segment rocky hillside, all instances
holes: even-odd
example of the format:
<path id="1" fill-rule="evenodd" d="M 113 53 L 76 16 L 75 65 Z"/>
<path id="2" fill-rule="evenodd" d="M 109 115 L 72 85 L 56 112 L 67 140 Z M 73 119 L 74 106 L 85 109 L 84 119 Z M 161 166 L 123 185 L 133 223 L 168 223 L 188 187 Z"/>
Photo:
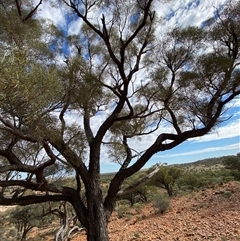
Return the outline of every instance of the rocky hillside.
<path id="1" fill-rule="evenodd" d="M 142 209 L 135 213 L 130 212 L 127 216 L 120 218 L 117 213 L 114 214 L 109 225 L 110 241 L 128 241 L 132 240 L 145 241 L 203 241 L 240 241 L 240 182 L 231 182 L 229 183 L 209 189 L 205 189 L 180 197 L 176 197 L 171 200 L 171 206 L 170 210 L 163 214 L 156 213 L 156 209 L 150 204 L 147 205 Z M 85 233 L 81 233 L 74 237 L 71 241 L 85 241 L 86 237 Z"/>

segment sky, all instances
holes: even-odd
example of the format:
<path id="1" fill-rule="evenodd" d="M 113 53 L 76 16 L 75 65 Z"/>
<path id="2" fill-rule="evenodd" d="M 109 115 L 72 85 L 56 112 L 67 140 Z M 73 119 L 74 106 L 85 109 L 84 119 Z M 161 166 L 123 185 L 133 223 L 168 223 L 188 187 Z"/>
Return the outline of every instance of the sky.
<path id="1" fill-rule="evenodd" d="M 229 104 L 229 108 L 224 115 L 224 117 L 227 121 L 221 123 L 208 134 L 202 137 L 189 140 L 173 149 L 159 153 L 153 156 L 145 166 L 145 168 L 149 167 L 157 163 L 166 163 L 169 165 L 179 163 L 188 163 L 203 159 L 228 155 L 236 155 L 240 150 L 240 97 Z M 191 25 L 202 26 L 205 20 L 214 15 L 216 7 L 220 7 L 229 0 L 176 0 L 172 1 L 161 1 L 164 2 L 169 2 L 161 4 L 159 0 L 155 5 L 156 12 L 165 19 L 167 19 L 167 24 L 158 28 L 156 33 L 161 34 L 164 29 L 172 28 L 176 26 L 180 26 L 184 27 Z M 55 23 L 69 33 L 73 34 L 77 34 L 79 29 L 80 23 L 79 19 L 74 20 L 70 25 L 69 22 L 64 15 L 64 10 L 60 7 L 54 9 L 50 7 L 48 1 L 44 1 L 41 6 L 41 10 L 39 13 L 42 17 L 51 19 Z M 104 156 L 101 166 L 101 172 L 105 173 L 118 171 L 119 165 L 111 162 Z M 137 143 L 138 147 L 144 148 L 146 146 L 150 145 L 153 140 L 154 142 L 154 136 L 150 136 Z M 75 116 L 69 116 L 68 119 L 75 118 Z"/>

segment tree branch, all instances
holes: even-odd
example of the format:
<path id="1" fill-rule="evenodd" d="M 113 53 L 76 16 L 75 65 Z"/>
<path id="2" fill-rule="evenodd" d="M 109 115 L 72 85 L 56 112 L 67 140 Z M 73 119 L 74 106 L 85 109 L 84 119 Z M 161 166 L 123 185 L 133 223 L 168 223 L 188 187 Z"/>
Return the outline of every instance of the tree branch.
<path id="1" fill-rule="evenodd" d="M 76 153 L 72 150 L 71 149 L 61 138 L 57 138 L 54 140 L 50 140 L 50 142 L 61 154 L 73 167 L 80 175 L 81 176 L 84 183 L 87 183 L 88 181 L 88 171 L 86 166 L 80 157 L 78 157 Z"/>
<path id="2" fill-rule="evenodd" d="M 0 167 L 0 173 L 8 172 L 9 171 L 16 171 L 23 172 L 34 173 L 36 172 L 38 168 L 34 166 L 24 164 L 20 163 L 21 164 L 15 164 L 3 166 Z"/>
<path id="3" fill-rule="evenodd" d="M 166 110 L 168 111 L 172 119 L 172 122 L 173 126 L 178 134 L 179 136 L 181 134 L 181 130 L 179 126 L 175 115 L 168 105 L 165 105 Z"/>
<path id="4" fill-rule="evenodd" d="M 0 150 L 0 155 L 6 158 L 10 164 L 15 165 L 22 165 L 22 163 L 16 155 L 10 150 Z"/>
<path id="5" fill-rule="evenodd" d="M 126 169 L 130 162 L 131 162 L 132 158 L 132 152 L 127 142 L 127 137 L 125 136 L 123 136 L 123 144 L 125 148 L 127 156 L 126 157 L 122 165 L 121 164 L 121 169 Z"/>
<path id="6" fill-rule="evenodd" d="M 85 113 L 83 118 L 84 122 L 84 128 L 88 143 L 91 144 L 94 138 L 93 133 L 90 126 L 90 120 L 87 113 Z"/>
<path id="7" fill-rule="evenodd" d="M 117 194 L 118 197 L 131 192 L 133 191 L 142 184 L 146 182 L 146 181 L 154 176 L 160 169 L 162 165 L 163 164 L 157 164 L 156 168 L 149 174 L 145 176 L 144 177 L 133 184 L 124 189 L 119 191 Z"/>
<path id="8" fill-rule="evenodd" d="M 17 7 L 18 15 L 21 17 L 22 16 L 20 3 L 19 4 L 19 0 L 15 0 L 15 3 Z"/>
<path id="9" fill-rule="evenodd" d="M 24 134 L 25 133 L 23 133 L 18 129 L 12 125 L 10 121 L 6 120 L 1 116 L 0 115 L 0 120 L 4 125 L 5 126 L 0 126 L 0 129 L 7 131 L 15 136 L 16 136 L 24 140 L 31 141 L 29 142 L 34 142 L 34 143 L 38 141 L 34 138 Z"/>
<path id="10" fill-rule="evenodd" d="M 32 195 L 29 195 L 20 197 L 14 199 L 6 198 L 0 196 L 0 205 L 6 206 L 19 205 L 28 205 L 33 204 L 46 202 L 53 201 L 69 201 L 69 196 L 65 195 L 46 195 L 42 196 Z"/>
<path id="11" fill-rule="evenodd" d="M 124 44 L 121 49 L 121 55 L 122 55 L 126 48 L 133 40 L 138 34 L 146 25 L 146 23 L 148 19 L 149 16 L 151 16 L 150 9 L 150 8 L 152 4 L 153 0 L 149 0 L 146 4 L 143 9 L 144 12 L 144 16 L 142 21 L 135 31 L 134 32 L 128 39 Z"/>
<path id="12" fill-rule="evenodd" d="M 40 2 L 35 6 L 36 7 L 32 9 L 28 14 L 22 21 L 25 22 L 33 16 L 36 12 L 38 8 L 42 3 L 42 0 L 38 1 Z"/>

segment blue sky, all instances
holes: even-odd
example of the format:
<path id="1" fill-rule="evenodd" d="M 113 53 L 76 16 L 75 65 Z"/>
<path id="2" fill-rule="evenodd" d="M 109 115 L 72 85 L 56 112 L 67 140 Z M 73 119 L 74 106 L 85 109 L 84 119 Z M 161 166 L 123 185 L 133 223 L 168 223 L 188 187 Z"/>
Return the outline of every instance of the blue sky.
<path id="1" fill-rule="evenodd" d="M 223 122 L 217 127 L 208 134 L 202 137 L 190 140 L 188 140 L 180 145 L 170 150 L 162 152 L 157 153 L 151 159 L 145 166 L 145 168 L 150 167 L 156 163 L 166 163 L 169 165 L 173 164 L 194 162 L 195 161 L 213 157 L 217 157 L 231 155 L 236 155 L 240 150 L 240 99 L 234 101 L 234 106 L 225 114 L 227 118 L 228 117 L 233 116 L 227 121 Z M 117 171 L 120 166 L 114 163 L 109 164 L 103 162 L 102 167 L 103 172 L 108 172 Z"/>
<path id="2" fill-rule="evenodd" d="M 186 163 L 196 161 L 202 159 L 227 155 L 236 155 L 240 150 L 240 99 L 236 99 L 231 104 L 231 108 L 225 113 L 224 117 L 227 119 L 232 116 L 229 120 L 220 124 L 206 136 L 199 138 L 189 140 L 175 148 L 161 153 L 157 153 L 147 164 L 145 167 L 149 167 L 158 162 L 170 164 L 179 163 Z M 156 11 L 159 15 L 168 20 L 166 26 L 161 26 L 156 30 L 157 34 L 162 34 L 166 29 L 178 26 L 185 27 L 189 25 L 203 26 L 206 19 L 214 15 L 216 8 L 222 7 L 223 4 L 228 2 L 228 0 L 200 0 L 196 1 L 186 0 L 175 0 L 170 2 L 167 4 L 161 4 L 160 1 L 156 1 L 155 8 Z M 40 15 L 43 17 L 50 19 L 63 29 L 65 34 L 78 34 L 81 23 L 77 17 L 73 22 L 69 23 L 69 19 L 64 16 L 64 11 L 61 7 L 54 9 L 50 8 L 48 1 L 42 3 Z M 109 172 L 118 171 L 119 165 L 112 163 L 111 164 L 105 156 L 101 165 L 102 172 Z M 145 146 L 149 146 L 154 139 L 154 137 L 145 138 L 135 146 L 140 146 L 144 149 Z M 69 119 L 76 118 L 73 116 L 68 116 Z"/>

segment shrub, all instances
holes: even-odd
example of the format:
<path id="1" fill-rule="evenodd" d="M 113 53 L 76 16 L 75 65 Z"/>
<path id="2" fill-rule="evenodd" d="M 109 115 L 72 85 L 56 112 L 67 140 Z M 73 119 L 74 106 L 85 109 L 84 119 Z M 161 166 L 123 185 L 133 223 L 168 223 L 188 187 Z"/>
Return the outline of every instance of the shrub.
<path id="1" fill-rule="evenodd" d="M 177 182 L 179 189 L 184 190 L 194 190 L 200 188 L 205 188 L 214 186 L 224 182 L 228 182 L 229 181 L 234 180 L 231 170 L 226 169 L 224 168 L 220 168 L 222 169 L 210 170 L 190 171 L 186 171 L 185 173 Z"/>
<path id="2" fill-rule="evenodd" d="M 11 229 L 9 232 L 10 237 L 15 237 L 17 234 L 17 230 L 15 229 Z"/>
<path id="3" fill-rule="evenodd" d="M 116 212 L 117 212 L 119 218 L 123 218 L 127 213 L 129 210 L 129 206 L 127 205 L 122 204 L 120 205 L 116 208 Z"/>
<path id="4" fill-rule="evenodd" d="M 192 190 L 196 188 L 199 188 L 200 184 L 199 186 L 199 179 L 196 174 L 197 173 L 190 173 L 188 172 L 183 176 L 182 177 L 178 182 L 178 186 L 181 187 L 185 186 L 187 189 L 191 189 Z"/>
<path id="5" fill-rule="evenodd" d="M 227 198 L 230 198 L 232 196 L 232 192 L 230 190 L 226 190 L 225 189 L 224 194 Z"/>
<path id="6" fill-rule="evenodd" d="M 158 209 L 158 212 L 162 213 L 166 212 L 169 208 L 170 206 L 170 202 L 169 198 L 166 194 L 162 193 L 160 193 L 156 194 L 153 198 L 153 203 L 154 207 Z"/>
<path id="7" fill-rule="evenodd" d="M 141 203 L 135 203 L 133 207 L 134 207 L 134 208 L 137 213 L 141 213 L 143 208 L 145 204 Z"/>
<path id="8" fill-rule="evenodd" d="M 237 156 L 230 156 L 226 158 L 223 162 L 223 163 L 225 167 L 226 168 L 230 170 L 231 170 L 232 175 L 234 176 L 236 180 L 240 180 L 240 161 L 239 152 Z"/>

